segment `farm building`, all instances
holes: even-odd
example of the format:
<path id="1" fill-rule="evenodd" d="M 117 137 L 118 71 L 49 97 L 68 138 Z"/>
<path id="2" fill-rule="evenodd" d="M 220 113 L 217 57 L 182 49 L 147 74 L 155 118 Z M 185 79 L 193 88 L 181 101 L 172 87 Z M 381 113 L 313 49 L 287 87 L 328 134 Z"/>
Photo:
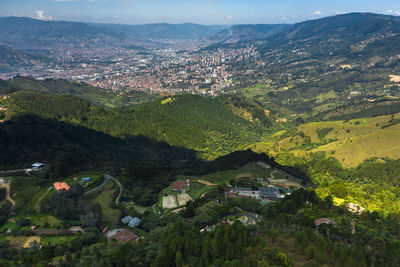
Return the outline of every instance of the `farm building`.
<path id="1" fill-rule="evenodd" d="M 70 188 L 68 184 L 64 182 L 57 182 L 53 184 L 54 187 L 56 191 L 64 190 L 68 191 Z"/>
<path id="2" fill-rule="evenodd" d="M 182 181 L 176 181 L 173 183 L 173 187 L 172 190 L 175 191 L 180 191 L 182 190 L 184 186 L 184 182 Z"/>
<path id="3" fill-rule="evenodd" d="M 234 188 L 228 192 L 227 196 L 230 197 L 235 197 L 236 194 L 236 197 L 252 197 L 258 199 L 259 197 L 259 191 L 253 190 L 250 189 L 252 188 L 248 188 L 236 187 Z"/>
<path id="4" fill-rule="evenodd" d="M 265 199 L 281 199 L 282 197 L 282 196 L 278 188 L 277 188 L 274 186 L 270 185 L 266 187 L 260 187 L 259 190 L 259 194 L 260 198 Z"/>

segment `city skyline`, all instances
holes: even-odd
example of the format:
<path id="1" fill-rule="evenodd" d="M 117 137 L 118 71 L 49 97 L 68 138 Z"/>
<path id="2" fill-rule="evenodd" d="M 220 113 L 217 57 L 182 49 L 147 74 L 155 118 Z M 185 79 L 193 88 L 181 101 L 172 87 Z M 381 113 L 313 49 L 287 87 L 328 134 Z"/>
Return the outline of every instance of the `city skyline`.
<path id="1" fill-rule="evenodd" d="M 62 20 L 99 23 L 141 24 L 150 23 L 188 23 L 209 24 L 247 24 L 262 23 L 270 24 L 279 23 L 294 23 L 306 20 L 346 13 L 357 12 L 368 12 L 392 15 L 400 15 L 400 2 L 391 0 L 369 1 L 356 0 L 351 2 L 342 0 L 331 2 L 325 2 L 314 0 L 299 1 L 293 0 L 285 0 L 281 1 L 241 0 L 219 0 L 189 1 L 175 0 L 169 1 L 159 0 L 43 0 L 1 0 L 2 6 L 0 17 L 13 16 L 22 16 L 45 20 Z"/>

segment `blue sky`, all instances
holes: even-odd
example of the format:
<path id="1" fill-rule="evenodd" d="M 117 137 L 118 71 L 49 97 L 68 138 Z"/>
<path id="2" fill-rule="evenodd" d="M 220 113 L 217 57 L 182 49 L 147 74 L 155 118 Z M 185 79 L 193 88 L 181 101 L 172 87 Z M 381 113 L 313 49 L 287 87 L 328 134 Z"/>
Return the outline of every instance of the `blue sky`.
<path id="1" fill-rule="evenodd" d="M 370 12 L 395 15 L 400 15 L 400 0 L 336 0 L 332 1 L 318 0 L 0 0 L 0 16 L 24 16 L 42 19 L 65 20 L 89 22 L 120 23 L 133 24 L 163 22 L 176 23 L 191 22 L 203 24 L 232 24 L 255 23 L 290 23 L 343 13 L 356 12 Z"/>

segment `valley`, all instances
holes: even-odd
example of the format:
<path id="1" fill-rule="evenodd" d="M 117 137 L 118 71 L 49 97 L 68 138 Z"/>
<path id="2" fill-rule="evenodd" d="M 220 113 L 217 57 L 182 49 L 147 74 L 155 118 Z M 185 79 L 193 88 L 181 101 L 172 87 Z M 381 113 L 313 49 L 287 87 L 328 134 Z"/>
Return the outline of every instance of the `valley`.
<path id="1" fill-rule="evenodd" d="M 399 17 L 368 13 L 348 13 L 290 24 L 201 25 L 188 23 L 178 24 L 157 23 L 138 25 L 68 22 L 14 17 L 0 18 L 0 153 L 0 266 L 221 266 L 398 266 L 400 249 L 400 110 Z"/>

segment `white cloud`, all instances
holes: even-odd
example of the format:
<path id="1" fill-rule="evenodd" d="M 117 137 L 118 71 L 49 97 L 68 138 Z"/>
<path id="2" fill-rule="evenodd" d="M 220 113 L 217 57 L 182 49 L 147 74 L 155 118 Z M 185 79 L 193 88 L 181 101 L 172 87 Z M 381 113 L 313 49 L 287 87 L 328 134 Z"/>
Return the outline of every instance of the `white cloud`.
<path id="1" fill-rule="evenodd" d="M 320 11 L 316 11 L 312 14 L 315 16 L 319 16 L 322 15 L 322 12 Z"/>
<path id="2" fill-rule="evenodd" d="M 51 20 L 54 19 L 50 16 L 46 17 L 44 14 L 44 11 L 42 10 L 36 10 L 35 13 L 36 13 L 36 17 L 34 18 L 41 20 Z"/>
<path id="3" fill-rule="evenodd" d="M 400 15 L 400 11 L 391 10 L 387 10 L 387 13 L 395 15 Z"/>

